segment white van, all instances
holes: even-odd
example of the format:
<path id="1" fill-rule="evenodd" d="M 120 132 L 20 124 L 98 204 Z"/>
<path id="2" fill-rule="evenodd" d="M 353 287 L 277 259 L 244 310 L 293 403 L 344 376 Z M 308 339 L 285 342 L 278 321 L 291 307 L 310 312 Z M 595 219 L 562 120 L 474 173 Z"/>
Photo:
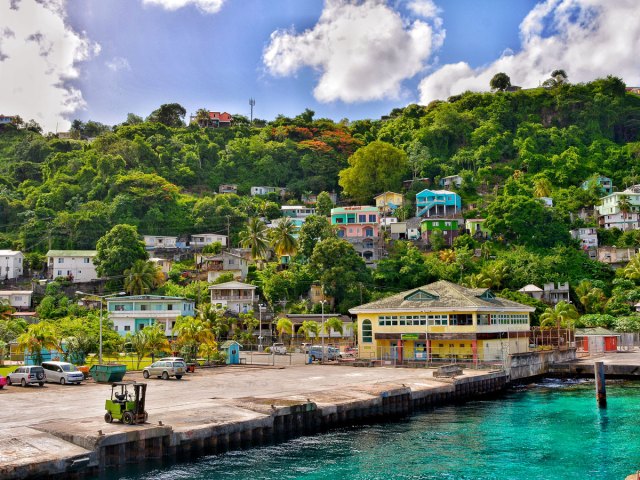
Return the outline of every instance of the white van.
<path id="1" fill-rule="evenodd" d="M 287 349 L 284 343 L 274 343 L 271 348 L 271 353 L 275 354 L 286 355 L 287 353 Z"/>
<path id="2" fill-rule="evenodd" d="M 63 385 L 67 383 L 74 384 L 80 384 L 84 379 L 83 373 L 76 368 L 73 364 L 67 362 L 53 361 L 48 362 L 43 362 L 42 366 L 46 374 L 45 381 L 52 383 L 58 383 Z"/>

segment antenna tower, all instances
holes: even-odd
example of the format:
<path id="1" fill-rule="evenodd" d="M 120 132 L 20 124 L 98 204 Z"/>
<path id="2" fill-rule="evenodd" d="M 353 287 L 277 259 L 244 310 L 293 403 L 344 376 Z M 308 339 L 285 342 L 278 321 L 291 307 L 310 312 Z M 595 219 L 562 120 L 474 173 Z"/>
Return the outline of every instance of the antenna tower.
<path id="1" fill-rule="evenodd" d="M 255 105 L 255 99 L 251 98 L 250 97 L 249 104 L 251 109 L 250 118 L 250 122 L 252 125 L 253 121 L 253 109 Z"/>

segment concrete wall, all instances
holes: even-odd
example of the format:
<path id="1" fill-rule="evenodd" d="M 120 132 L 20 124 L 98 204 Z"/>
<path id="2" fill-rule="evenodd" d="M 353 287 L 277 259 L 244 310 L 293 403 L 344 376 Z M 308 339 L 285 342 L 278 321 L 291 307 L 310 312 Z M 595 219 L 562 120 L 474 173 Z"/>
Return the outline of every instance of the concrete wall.
<path id="1" fill-rule="evenodd" d="M 553 350 L 509 355 L 510 364 L 509 369 L 510 381 L 530 377 L 534 377 L 548 373 L 552 364 L 571 361 L 576 359 L 576 348 L 570 348 L 565 350 Z"/>

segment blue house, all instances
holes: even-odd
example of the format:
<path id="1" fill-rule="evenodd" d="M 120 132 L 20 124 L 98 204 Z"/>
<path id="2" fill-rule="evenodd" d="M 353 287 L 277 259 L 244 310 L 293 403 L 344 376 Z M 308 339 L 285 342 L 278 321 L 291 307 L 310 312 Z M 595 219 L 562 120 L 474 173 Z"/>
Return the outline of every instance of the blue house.
<path id="1" fill-rule="evenodd" d="M 424 189 L 416 195 L 416 217 L 450 216 L 454 216 L 460 212 L 462 205 L 461 198 L 457 193 L 446 190 L 434 190 Z"/>
<path id="2" fill-rule="evenodd" d="M 140 296 L 114 297 L 107 299 L 107 310 L 109 318 L 114 323 L 114 329 L 121 335 L 132 334 L 144 328 L 158 323 L 162 325 L 166 336 L 170 337 L 178 316 L 195 316 L 195 302 L 189 299 L 178 297 L 147 295 L 138 295 Z"/>
<path id="3" fill-rule="evenodd" d="M 600 188 L 602 196 L 605 195 L 609 195 L 613 193 L 613 186 L 612 179 L 608 177 L 602 176 L 595 176 L 583 182 L 581 186 L 582 190 L 588 190 L 594 183 Z"/>

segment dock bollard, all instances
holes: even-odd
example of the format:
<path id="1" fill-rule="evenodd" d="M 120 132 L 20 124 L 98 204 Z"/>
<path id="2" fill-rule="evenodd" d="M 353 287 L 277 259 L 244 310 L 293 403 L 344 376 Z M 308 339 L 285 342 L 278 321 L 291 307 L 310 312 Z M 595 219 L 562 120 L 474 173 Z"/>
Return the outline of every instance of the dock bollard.
<path id="1" fill-rule="evenodd" d="M 596 390 L 596 397 L 599 407 L 605 408 L 607 403 L 606 396 L 605 370 L 603 362 L 595 362 L 594 365 L 595 380 Z"/>

